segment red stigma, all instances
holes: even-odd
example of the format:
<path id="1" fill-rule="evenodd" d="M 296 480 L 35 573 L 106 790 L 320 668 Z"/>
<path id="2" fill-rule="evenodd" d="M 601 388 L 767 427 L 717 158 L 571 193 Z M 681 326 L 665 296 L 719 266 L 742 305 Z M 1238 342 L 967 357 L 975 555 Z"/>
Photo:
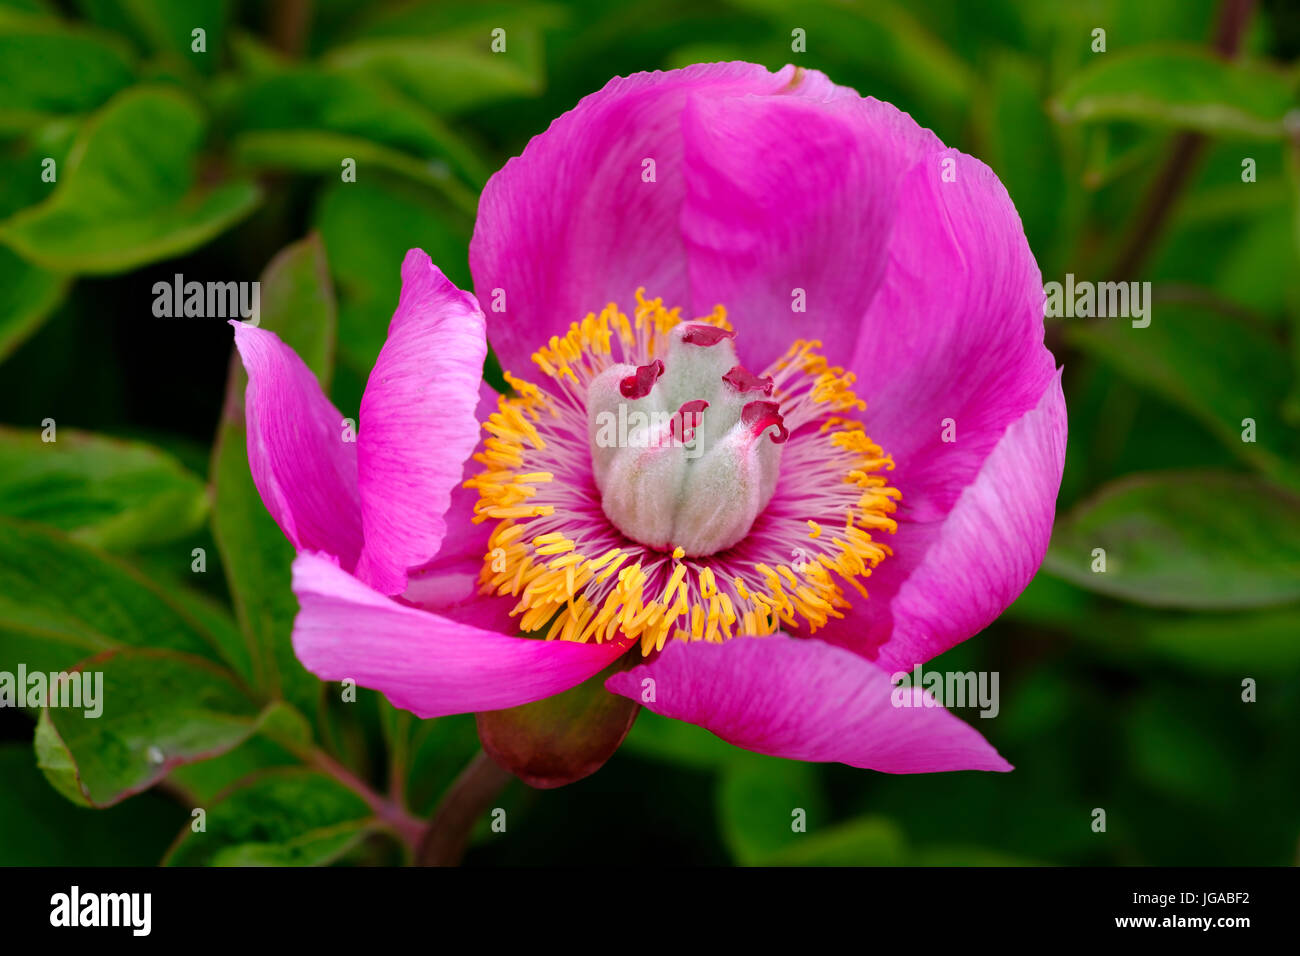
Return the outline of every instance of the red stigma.
<path id="1" fill-rule="evenodd" d="M 789 431 L 785 427 L 777 402 L 761 401 L 751 401 L 742 408 L 741 419 L 743 423 L 753 428 L 753 433 L 757 438 L 766 428 L 774 426 L 778 429 L 771 437 L 774 444 L 783 444 L 789 438 Z"/>
<path id="2" fill-rule="evenodd" d="M 708 401 L 701 399 L 684 402 L 670 423 L 670 435 L 674 438 L 683 442 L 693 440 L 695 429 L 699 423 L 702 413 L 709 405 Z M 687 426 L 687 416 L 689 416 L 691 424 Z M 680 426 L 681 434 L 677 434 Z"/>
<path id="3" fill-rule="evenodd" d="M 642 398 L 648 395 L 657 379 L 664 373 L 665 368 L 662 360 L 656 359 L 649 364 L 638 367 L 635 373 L 622 379 L 619 386 L 620 392 L 625 398 L 632 399 Z"/>
<path id="4" fill-rule="evenodd" d="M 722 377 L 723 381 L 740 393 L 759 391 L 766 395 L 771 395 L 773 390 L 773 379 L 769 376 L 756 376 L 740 365 L 736 365 Z"/>
<path id="5" fill-rule="evenodd" d="M 705 347 L 712 346 L 725 339 L 734 339 L 737 334 L 733 331 L 729 331 L 715 326 L 702 324 L 691 324 L 686 326 L 682 338 L 683 343 Z"/>

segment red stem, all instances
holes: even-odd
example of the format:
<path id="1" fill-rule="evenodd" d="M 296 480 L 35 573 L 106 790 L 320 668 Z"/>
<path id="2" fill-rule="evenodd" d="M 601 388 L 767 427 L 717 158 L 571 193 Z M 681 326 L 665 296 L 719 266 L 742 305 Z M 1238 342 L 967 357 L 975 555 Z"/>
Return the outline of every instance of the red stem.
<path id="1" fill-rule="evenodd" d="M 1118 256 L 1112 272 L 1115 278 L 1127 278 L 1138 274 L 1155 245 L 1179 196 L 1195 171 L 1206 145 L 1206 139 L 1201 133 L 1183 132 L 1176 136 L 1164 165 L 1156 178 L 1134 230 Z M 1224 0 L 1219 12 L 1213 44 L 1214 50 L 1226 58 L 1234 57 L 1239 49 L 1253 11 L 1254 0 Z"/>
<path id="2" fill-rule="evenodd" d="M 472 827 L 488 808 L 512 776 L 480 751 L 465 768 L 444 796 L 429 825 L 416 856 L 416 864 L 428 866 L 458 866 L 464 854 Z"/>

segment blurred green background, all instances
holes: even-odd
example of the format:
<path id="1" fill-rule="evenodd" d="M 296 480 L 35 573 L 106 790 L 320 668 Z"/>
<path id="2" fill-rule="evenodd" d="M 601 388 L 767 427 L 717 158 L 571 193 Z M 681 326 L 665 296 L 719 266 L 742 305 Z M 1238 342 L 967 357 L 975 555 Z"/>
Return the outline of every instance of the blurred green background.
<path id="1" fill-rule="evenodd" d="M 344 413 L 353 415 L 397 298 L 401 254 L 419 245 L 462 287 L 477 195 L 487 177 L 562 111 L 615 75 L 723 58 L 803 65 L 895 105 L 998 172 L 1018 207 L 1045 281 L 1143 279 L 1155 284 L 1150 328 L 1114 319 L 1050 319 L 1047 341 L 1064 367 L 1071 436 L 1052 552 L 1028 591 L 993 627 L 930 665 L 1000 672 L 1001 714 L 991 721 L 961 710 L 1018 768 L 1011 774 L 889 775 L 758 757 L 644 712 L 623 748 L 597 775 L 558 791 L 506 790 L 507 833 L 478 829 L 466 860 L 477 865 L 564 862 L 1062 864 L 1295 864 L 1300 840 L 1300 376 L 1300 116 L 1296 94 L 1300 4 L 1203 0 L 781 2 L 777 0 L 521 3 L 0 0 L 0 670 L 69 668 L 98 653 L 110 699 L 136 702 L 91 722 L 70 711 L 0 711 L 0 864 L 158 863 L 282 863 L 400 862 L 405 850 L 340 778 L 340 767 L 425 816 L 477 747 L 472 716 L 419 722 L 364 690 L 353 705 L 302 671 L 289 651 L 291 550 L 264 512 L 248 477 L 229 326 L 219 320 L 154 318 L 155 281 L 263 281 L 262 317 L 310 362 Z M 207 839 L 189 840 L 191 807 L 207 808 Z M 357 182 L 341 181 L 340 156 L 357 160 Z M 808 833 L 790 832 L 794 807 L 807 810 Z M 490 51 L 492 29 L 506 29 L 506 52 Z M 1091 570 L 1096 547 L 1107 550 L 1106 573 Z M 806 31 L 806 51 L 791 52 L 793 29 Z"/>

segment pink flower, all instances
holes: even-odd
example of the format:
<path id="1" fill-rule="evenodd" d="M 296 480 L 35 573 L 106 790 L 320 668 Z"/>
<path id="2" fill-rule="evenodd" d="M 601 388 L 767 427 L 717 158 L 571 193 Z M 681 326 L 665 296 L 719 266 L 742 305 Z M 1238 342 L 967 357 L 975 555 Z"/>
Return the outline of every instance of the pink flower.
<path id="1" fill-rule="evenodd" d="M 363 397 L 356 443 L 342 440 L 341 419 L 303 363 L 270 332 L 237 324 L 235 340 L 248 372 L 249 464 L 265 504 L 297 550 L 295 652 L 322 680 L 352 679 L 422 717 L 496 712 L 555 696 L 605 671 L 604 688 L 584 713 L 616 713 L 615 726 L 564 772 L 548 772 L 504 735 L 483 734 L 488 751 L 532 783 L 551 786 L 593 771 L 621 741 L 639 704 L 757 752 L 897 772 L 1011 768 L 974 729 L 938 706 L 902 706 L 890 679 L 984 629 L 1028 584 L 1048 545 L 1065 450 L 1066 416 L 1059 373 L 1043 343 L 1042 280 L 1007 192 L 986 165 L 944 145 L 896 108 L 835 85 L 818 72 L 729 62 L 616 79 L 555 122 L 487 183 L 469 255 L 479 300 L 455 288 L 420 250 L 406 255 L 400 301 Z M 481 383 L 486 318 L 487 333 L 516 392 L 500 397 Z M 564 729 L 548 725 L 537 737 L 567 747 Z"/>

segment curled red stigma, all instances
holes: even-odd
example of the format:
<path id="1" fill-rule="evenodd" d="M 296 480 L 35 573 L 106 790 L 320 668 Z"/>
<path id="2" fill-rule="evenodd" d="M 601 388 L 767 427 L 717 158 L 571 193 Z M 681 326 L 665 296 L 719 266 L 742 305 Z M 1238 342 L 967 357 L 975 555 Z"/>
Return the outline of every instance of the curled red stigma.
<path id="1" fill-rule="evenodd" d="M 761 435 L 766 428 L 775 425 L 778 431 L 771 436 L 773 443 L 778 444 L 784 443 L 789 438 L 789 432 L 784 425 L 782 416 L 777 403 L 768 401 L 753 401 L 746 404 L 742 409 L 741 420 L 748 426 L 752 427 L 754 436 Z"/>
<path id="2" fill-rule="evenodd" d="M 673 438 L 682 441 L 689 441 L 693 439 L 695 430 L 699 423 L 702 413 L 710 404 L 704 399 L 695 399 L 683 403 L 679 410 L 670 422 L 670 433 Z M 688 415 L 690 424 L 686 424 Z"/>
<path id="3" fill-rule="evenodd" d="M 651 363 L 638 367 L 635 373 L 622 379 L 620 383 L 620 392 L 625 398 L 632 399 L 642 398 L 648 395 L 657 379 L 664 373 L 665 367 L 661 360 L 655 359 Z"/>

